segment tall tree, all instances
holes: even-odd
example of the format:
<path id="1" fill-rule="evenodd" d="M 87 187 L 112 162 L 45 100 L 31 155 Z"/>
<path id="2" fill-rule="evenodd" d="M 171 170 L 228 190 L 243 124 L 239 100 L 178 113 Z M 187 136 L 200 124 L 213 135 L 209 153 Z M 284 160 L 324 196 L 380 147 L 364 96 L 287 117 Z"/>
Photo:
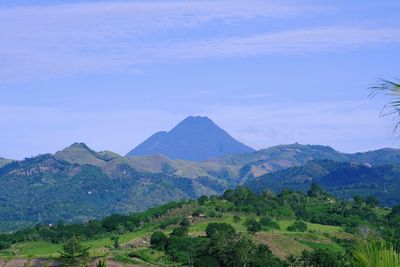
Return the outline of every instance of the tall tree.
<path id="1" fill-rule="evenodd" d="M 63 251 L 60 252 L 61 255 L 60 258 L 63 263 L 63 266 L 68 267 L 84 267 L 88 266 L 89 262 L 89 251 L 90 247 L 84 247 L 75 236 L 72 236 L 63 246 Z"/>

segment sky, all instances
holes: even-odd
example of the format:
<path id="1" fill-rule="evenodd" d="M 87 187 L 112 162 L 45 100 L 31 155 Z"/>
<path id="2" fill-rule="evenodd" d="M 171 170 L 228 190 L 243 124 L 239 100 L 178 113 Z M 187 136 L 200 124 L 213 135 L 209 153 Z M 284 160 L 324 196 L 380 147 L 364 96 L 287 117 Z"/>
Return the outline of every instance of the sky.
<path id="1" fill-rule="evenodd" d="M 368 98 L 369 88 L 380 79 L 394 80 L 399 77 L 400 47 L 400 2 L 396 0 L 365 0 L 347 1 L 312 0 L 280 1 L 254 0 L 239 1 L 211 0 L 186 1 L 174 0 L 151 1 L 19 0 L 0 0 L 0 157 L 19 159 L 45 153 L 53 153 L 75 142 L 84 142 L 94 150 L 110 150 L 123 155 L 155 132 L 170 129 L 190 114 L 207 116 L 237 139 L 257 149 L 282 144 L 295 143 L 329 145 L 342 152 L 366 151 L 386 147 L 399 147 L 399 141 L 393 137 L 394 118 L 379 116 L 386 99 L 382 96 Z"/>

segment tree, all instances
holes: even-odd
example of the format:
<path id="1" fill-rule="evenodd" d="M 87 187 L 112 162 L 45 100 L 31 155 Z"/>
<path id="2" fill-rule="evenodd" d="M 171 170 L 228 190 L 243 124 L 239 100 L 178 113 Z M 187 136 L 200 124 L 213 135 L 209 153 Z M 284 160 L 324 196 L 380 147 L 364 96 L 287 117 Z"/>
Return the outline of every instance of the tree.
<path id="1" fill-rule="evenodd" d="M 190 226 L 190 220 L 189 222 L 188 218 L 184 217 L 186 218 L 182 218 L 184 219 L 180 222 L 180 226 L 182 227 L 186 227 L 186 228 Z"/>
<path id="2" fill-rule="evenodd" d="M 279 224 L 271 219 L 271 218 L 264 216 L 265 217 L 261 217 L 259 222 L 260 222 L 261 225 L 268 228 L 279 230 L 280 228 Z"/>
<path id="3" fill-rule="evenodd" d="M 379 205 L 379 201 L 378 198 L 377 198 L 374 196 L 367 196 L 365 200 L 365 203 L 369 206 L 373 208 L 377 207 Z"/>
<path id="4" fill-rule="evenodd" d="M 317 183 L 313 182 L 310 187 L 309 191 L 307 192 L 308 196 L 314 197 L 320 195 L 323 191 L 322 189 Z"/>
<path id="5" fill-rule="evenodd" d="M 178 227 L 174 229 L 170 235 L 174 237 L 183 237 L 187 236 L 188 232 L 188 228 L 186 227 Z"/>
<path id="6" fill-rule="evenodd" d="M 60 252 L 60 258 L 61 260 L 64 264 L 64 266 L 71 267 L 79 267 L 88 266 L 89 258 L 89 251 L 90 247 L 84 247 L 78 240 L 75 236 L 72 236 L 63 246 L 63 251 Z"/>
<path id="7" fill-rule="evenodd" d="M 205 203 L 208 199 L 208 197 L 204 195 L 202 196 L 198 199 L 199 205 L 204 205 Z"/>
<path id="8" fill-rule="evenodd" d="M 262 226 L 257 220 L 253 218 L 250 218 L 246 220 L 245 224 L 247 227 L 247 229 L 248 233 L 253 234 L 254 234 L 262 230 Z"/>
<path id="9" fill-rule="evenodd" d="M 111 237 L 111 239 L 114 243 L 113 242 L 114 249 L 119 250 L 120 248 L 119 236 L 118 235 L 114 235 L 116 236 Z"/>
<path id="10" fill-rule="evenodd" d="M 164 250 L 168 242 L 168 238 L 167 237 L 163 232 L 159 231 L 152 233 L 152 235 L 150 241 L 151 247 L 158 250 Z"/>

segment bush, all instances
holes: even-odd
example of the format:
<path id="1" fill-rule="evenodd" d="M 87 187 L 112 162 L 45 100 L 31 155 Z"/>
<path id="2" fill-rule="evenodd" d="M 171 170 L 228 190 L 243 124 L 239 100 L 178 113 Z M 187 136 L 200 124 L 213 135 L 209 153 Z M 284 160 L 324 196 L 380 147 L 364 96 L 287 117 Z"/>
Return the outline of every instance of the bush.
<path id="1" fill-rule="evenodd" d="M 272 218 L 266 217 L 262 217 L 260 220 L 260 224 L 264 227 L 265 227 L 273 229 L 280 230 L 280 227 L 278 223 L 272 220 L 270 219 Z"/>
<path id="2" fill-rule="evenodd" d="M 291 225 L 287 227 L 287 231 L 296 232 L 303 232 L 307 231 L 307 224 L 303 223 L 305 222 L 299 221 L 297 221 L 295 222 Z"/>

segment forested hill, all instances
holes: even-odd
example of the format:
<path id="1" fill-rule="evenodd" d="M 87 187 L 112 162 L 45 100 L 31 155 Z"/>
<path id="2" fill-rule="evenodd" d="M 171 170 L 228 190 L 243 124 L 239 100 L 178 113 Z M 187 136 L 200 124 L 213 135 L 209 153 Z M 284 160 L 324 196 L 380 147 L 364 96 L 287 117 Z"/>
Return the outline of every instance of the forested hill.
<path id="1" fill-rule="evenodd" d="M 373 197 L 362 198 L 358 197 L 351 201 L 342 201 L 325 192 L 316 184 L 312 184 L 306 194 L 287 190 L 277 195 L 267 192 L 257 195 L 246 188 L 240 187 L 235 190 L 227 190 L 222 196 L 202 197 L 197 200 L 173 202 L 140 213 L 128 215 L 115 215 L 83 224 L 70 224 L 59 223 L 55 225 L 43 224 L 10 234 L 0 234 L 0 260 L 5 259 L 10 262 L 19 259 L 29 260 L 39 258 L 49 264 L 55 259 L 63 261 L 92 262 L 101 261 L 103 257 L 110 262 L 124 264 L 167 266 L 200 266 L 215 267 L 232 266 L 236 267 L 247 266 L 261 267 L 268 266 L 348 267 L 353 266 L 381 266 L 376 260 L 395 261 L 384 266 L 398 266 L 400 258 L 394 249 L 400 249 L 399 231 L 400 227 L 400 205 L 390 209 L 378 207 L 378 200 Z M 363 265 L 366 261 L 371 261 L 371 265 Z M 387 243 L 380 243 L 382 239 Z"/>
<path id="2" fill-rule="evenodd" d="M 202 195 L 221 195 L 226 189 L 234 188 L 250 179 L 247 185 L 254 188 L 270 188 L 276 192 L 287 187 L 297 190 L 304 190 L 314 180 L 320 182 L 322 186 L 339 197 L 349 198 L 356 194 L 365 196 L 369 194 L 375 195 L 386 205 L 399 204 L 398 189 L 398 177 L 396 164 L 399 164 L 399 150 L 389 149 L 353 154 L 343 154 L 327 146 L 293 144 L 273 147 L 267 149 L 239 155 L 226 156 L 222 158 L 203 162 L 173 160 L 161 155 L 137 157 L 124 157 L 109 151 L 96 152 L 83 143 L 76 143 L 54 154 L 46 154 L 20 161 L 12 161 L 0 168 L 0 210 L 2 217 L 0 223 L 0 231 L 6 231 L 40 223 L 54 223 L 60 220 L 67 222 L 80 222 L 102 217 L 115 213 L 125 214 L 139 211 L 174 200 L 198 198 Z M 314 160 L 326 160 L 331 160 L 330 164 L 310 163 Z M 337 168 L 330 176 L 326 176 L 332 167 Z M 274 181 L 272 185 L 269 180 Z"/>
<path id="3" fill-rule="evenodd" d="M 388 206 L 392 206 L 400 203 L 400 166 L 388 164 L 384 165 L 357 164 L 346 162 L 338 162 L 327 160 L 322 161 L 311 161 L 301 166 L 285 169 L 248 180 L 245 185 L 256 192 L 261 192 L 264 190 L 271 190 L 275 192 L 280 192 L 285 189 L 298 190 L 305 192 L 313 182 L 317 182 L 323 188 L 334 195 L 343 199 L 350 199 L 356 195 L 365 196 L 371 195 L 379 199 L 382 205 Z"/>

